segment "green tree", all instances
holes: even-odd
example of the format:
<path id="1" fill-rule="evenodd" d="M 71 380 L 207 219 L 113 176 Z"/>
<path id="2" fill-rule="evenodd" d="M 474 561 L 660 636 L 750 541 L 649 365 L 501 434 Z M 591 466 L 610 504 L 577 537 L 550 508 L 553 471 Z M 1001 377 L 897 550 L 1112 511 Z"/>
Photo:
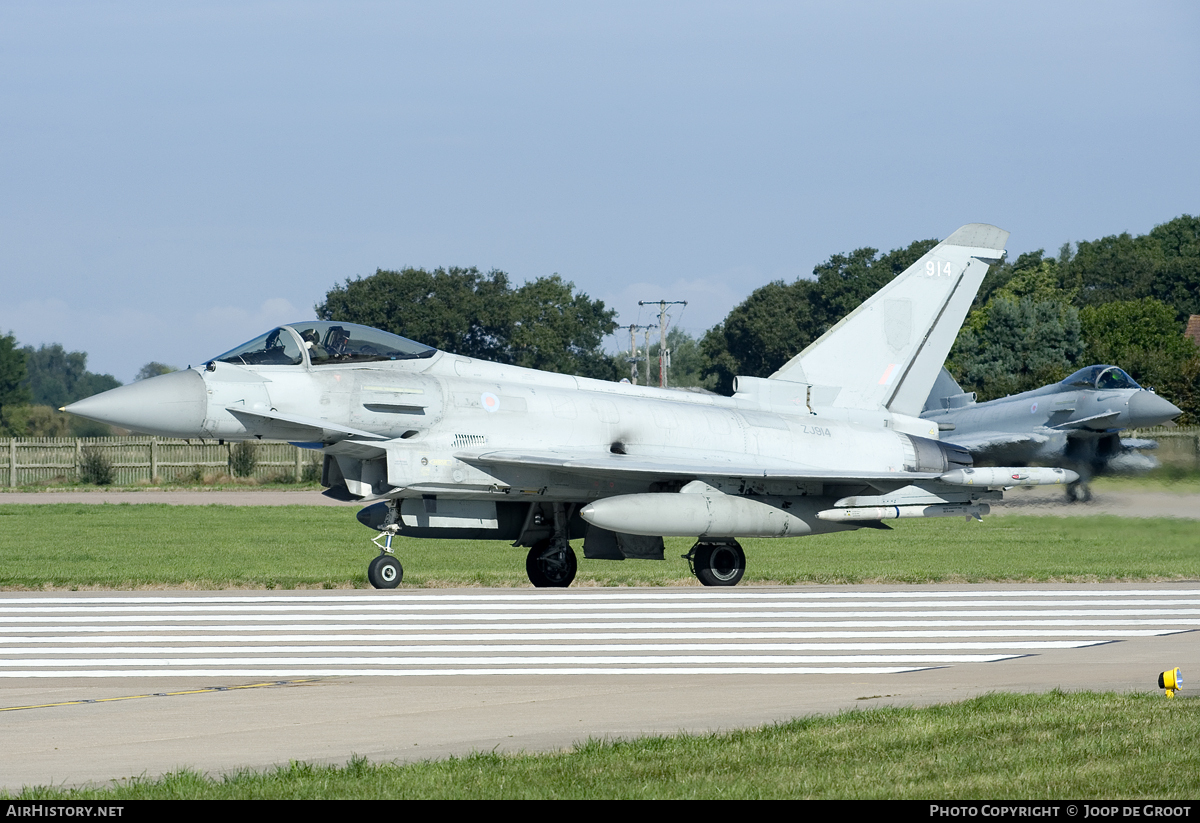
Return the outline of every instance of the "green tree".
<path id="1" fill-rule="evenodd" d="M 1015 297 L 999 293 L 962 328 L 946 365 L 966 391 L 976 391 L 981 401 L 1029 390 L 1060 380 L 1079 367 L 1085 349 L 1078 310 L 1058 300 L 1037 300 L 1034 296 Z"/>
<path id="2" fill-rule="evenodd" d="M 731 311 L 724 321 L 708 331 L 700 344 L 705 362 L 702 375 L 714 382 L 716 391 L 729 395 L 735 375 L 767 377 L 843 317 L 936 245 L 937 240 L 922 240 L 882 255 L 874 248 L 861 248 L 847 255 L 837 254 L 813 269 L 815 280 L 800 279 L 789 285 L 777 280 L 758 289 Z"/>
<path id="3" fill-rule="evenodd" d="M 1177 320 L 1184 324 L 1190 314 L 1200 314 L 1200 216 L 1183 215 L 1167 223 L 1157 226 L 1150 233 L 1150 237 L 1157 243 L 1162 262 L 1157 270 L 1152 295 L 1167 304 L 1175 308 Z"/>
<path id="4" fill-rule="evenodd" d="M 881 256 L 872 248 L 859 249 L 848 255 L 833 255 L 828 261 L 815 267 L 813 272 L 818 282 L 821 308 L 823 312 L 826 328 L 833 325 L 938 244 L 936 239 L 915 241 L 904 249 L 896 249 Z"/>
<path id="5" fill-rule="evenodd" d="M 586 294 L 574 292 L 574 285 L 555 274 L 525 284 L 513 293 L 511 315 L 513 322 L 508 334 L 506 358 L 518 366 L 609 380 L 618 379 L 618 365 L 616 359 L 600 350 L 604 338 L 616 329 L 615 310 L 606 309 L 602 301 L 592 301 Z"/>
<path id="6" fill-rule="evenodd" d="M 734 307 L 724 321 L 708 331 L 701 342 L 701 351 L 704 358 L 703 376 L 715 381 L 715 391 L 724 394 L 732 394 L 733 379 L 738 375 L 767 376 L 779 368 L 824 330 L 824 316 L 820 308 L 817 282 L 798 280 L 791 285 L 775 281 L 757 289 L 742 303 Z"/>
<path id="7" fill-rule="evenodd" d="M 992 281 L 986 301 L 977 299 L 975 306 L 964 321 L 964 329 L 981 335 L 988 324 L 991 304 L 997 300 L 1004 299 L 1019 303 L 1022 299 L 1029 298 L 1035 303 L 1052 302 L 1060 305 L 1060 314 L 1074 304 L 1077 295 L 1075 290 L 1062 288 L 1059 261 L 1045 257 L 1044 249 L 1022 254 L 1014 264 L 1004 263 L 997 267 L 1001 270 L 996 280 Z M 984 285 L 988 285 L 986 276 Z"/>
<path id="8" fill-rule="evenodd" d="M 511 289 L 506 273 L 494 270 L 484 275 L 474 268 L 438 269 L 432 272 L 411 268 L 400 271 L 379 270 L 369 277 L 352 280 L 327 292 L 326 299 L 315 307 L 318 316 L 380 328 L 443 350 L 466 356 L 527 367 L 606 379 L 617 378 L 617 362 L 600 348 L 604 337 L 616 328 L 614 311 L 574 290 L 574 285 L 555 274 Z"/>
<path id="9" fill-rule="evenodd" d="M 178 370 L 176 368 L 156 361 L 151 361 L 143 366 L 139 371 L 135 377 L 135 382 L 164 374 L 171 373 Z"/>
<path id="10" fill-rule="evenodd" d="M 1132 301 L 1147 297 L 1153 297 L 1174 308 L 1178 322 L 1185 322 L 1188 315 L 1200 313 L 1200 217 L 1184 215 L 1156 227 L 1148 234 L 1135 237 L 1126 233 L 1078 243 L 1076 254 L 1063 268 L 1062 279 L 1064 285 L 1078 290 L 1080 305 L 1100 305 L 1114 301 Z"/>
<path id="11" fill-rule="evenodd" d="M 48 405 L 26 405 L 13 407 L 9 415 L 12 436 L 21 437 L 50 437 L 93 436 L 74 434 L 72 427 L 74 418 Z M 109 434 L 109 427 L 104 427 L 102 434 Z"/>
<path id="12" fill-rule="evenodd" d="M 667 336 L 667 347 L 670 354 L 669 386 L 679 388 L 700 388 L 712 390 L 716 382 L 715 377 L 705 378 L 702 372 L 706 362 L 702 353 L 700 342 L 680 327 L 668 329 Z M 657 385 L 657 366 L 660 348 L 659 342 L 650 344 L 649 350 L 651 365 L 650 385 Z M 627 370 L 622 368 L 622 374 L 627 375 Z"/>
<path id="13" fill-rule="evenodd" d="M 66 352 L 60 344 L 43 345 L 36 350 L 30 345 L 22 349 L 26 357 L 27 381 L 34 405 L 46 405 L 57 408 L 104 391 L 121 386 L 120 382 L 110 375 L 93 374 L 86 369 L 87 354 L 83 352 Z"/>
<path id="14" fill-rule="evenodd" d="M 1112 302 L 1096 306 L 1086 306 L 1080 312 L 1080 319 L 1087 350 L 1087 362 L 1119 365 L 1143 386 L 1152 387 L 1184 411 L 1183 424 L 1200 421 L 1200 352 L 1192 341 L 1182 335 L 1182 328 L 1172 307 L 1154 298 L 1147 297 L 1137 300 Z"/>
<path id="15" fill-rule="evenodd" d="M 24 352 L 17 349 L 15 336 L 11 332 L 6 335 L 0 335 L 0 434 L 11 436 L 16 433 L 12 426 L 11 415 L 14 410 L 29 403 L 31 399 L 31 395 L 25 383 L 27 375 Z"/>
<path id="16" fill-rule="evenodd" d="M 442 350 L 470 357 L 505 361 L 508 332 L 512 324 L 512 291 L 505 273 L 494 270 L 484 275 L 475 268 L 439 268 L 432 272 L 410 268 L 400 271 L 380 270 L 368 277 L 351 280 L 327 293 L 325 300 L 315 306 L 318 317 L 356 323 L 388 331 Z"/>

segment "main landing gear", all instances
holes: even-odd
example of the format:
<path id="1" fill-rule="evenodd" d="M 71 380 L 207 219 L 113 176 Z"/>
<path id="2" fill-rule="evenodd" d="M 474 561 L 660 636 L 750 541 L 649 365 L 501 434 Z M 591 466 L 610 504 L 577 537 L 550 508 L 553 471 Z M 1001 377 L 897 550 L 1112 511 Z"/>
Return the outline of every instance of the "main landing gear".
<path id="1" fill-rule="evenodd" d="M 746 566 L 746 559 L 741 546 L 733 538 L 719 541 L 702 541 L 695 544 L 687 555 L 681 556 L 688 561 L 693 573 L 704 586 L 735 586 L 743 577 Z"/>
<path id="2" fill-rule="evenodd" d="M 553 533 L 551 537 L 542 539 L 534 543 L 527 556 L 526 567 L 528 578 L 535 587 L 568 587 L 575 577 L 577 570 L 577 558 L 570 546 L 568 517 L 565 504 L 555 502 L 553 506 Z"/>
<path id="3" fill-rule="evenodd" d="M 1092 495 L 1089 484 L 1082 479 L 1074 483 L 1068 484 L 1066 488 L 1066 502 L 1070 503 L 1081 502 L 1085 503 L 1091 501 Z"/>
<path id="4" fill-rule="evenodd" d="M 528 578 L 535 587 L 568 587 L 575 577 L 577 570 L 577 557 L 566 540 L 557 541 L 551 538 L 537 541 L 527 554 L 526 567 Z"/>

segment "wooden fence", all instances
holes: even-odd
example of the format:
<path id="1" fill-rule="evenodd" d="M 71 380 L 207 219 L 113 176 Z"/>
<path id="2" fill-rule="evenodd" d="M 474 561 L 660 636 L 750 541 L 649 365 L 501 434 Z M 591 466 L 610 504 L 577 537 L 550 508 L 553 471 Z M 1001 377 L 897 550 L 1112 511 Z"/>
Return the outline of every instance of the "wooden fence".
<path id="1" fill-rule="evenodd" d="M 101 438 L 28 438 L 0 439 L 0 483 L 10 487 L 79 481 L 85 450 L 96 450 L 113 466 L 113 485 L 176 481 L 197 473 L 208 475 L 231 473 L 231 445 L 208 441 L 189 441 L 150 437 Z M 313 471 L 319 472 L 320 453 L 277 441 L 258 441 L 256 445 L 256 463 L 253 476 L 260 479 L 275 478 L 298 481 L 303 478 L 306 465 L 315 464 Z M 1122 436 L 1156 440 L 1160 447 L 1153 453 L 1163 464 L 1200 470 L 1200 426 L 1167 428 L 1161 427 L 1124 432 Z"/>
<path id="2" fill-rule="evenodd" d="M 1156 440 L 1159 448 L 1151 452 L 1162 464 L 1200 470 L 1200 426 L 1176 426 L 1174 427 L 1157 427 L 1127 431 L 1122 433 L 1122 437 Z"/>
<path id="3" fill-rule="evenodd" d="M 28 438 L 0 439 L 0 482 L 10 487 L 80 481 L 84 455 L 93 451 L 103 456 L 112 465 L 114 486 L 161 481 L 170 482 L 198 473 L 205 475 L 231 474 L 231 444 L 220 445 L 215 441 L 189 441 L 150 437 L 106 437 L 102 438 Z M 254 477 L 261 479 L 275 478 L 298 481 L 303 478 L 306 465 L 322 459 L 320 453 L 277 441 L 256 441 Z"/>

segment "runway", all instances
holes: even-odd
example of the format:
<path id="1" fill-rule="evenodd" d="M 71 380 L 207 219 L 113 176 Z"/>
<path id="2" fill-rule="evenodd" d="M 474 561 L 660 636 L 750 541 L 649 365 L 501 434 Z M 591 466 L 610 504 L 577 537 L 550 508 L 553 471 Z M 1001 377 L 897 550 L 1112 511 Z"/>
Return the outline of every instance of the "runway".
<path id="1" fill-rule="evenodd" d="M 340 594 L 220 595 L 9 596 L 0 601 L 0 678 L 230 677 L 295 678 L 350 676 L 579 675 L 648 674 L 893 674 L 955 664 L 994 662 L 1053 649 L 1079 648 L 1118 640 L 1169 634 L 1200 627 L 1200 589 L 1168 594 L 1154 590 L 1079 592 L 1069 590 L 996 592 L 614 591 Z"/>
<path id="2" fill-rule="evenodd" d="M 28 784 L 100 782 L 188 766 L 214 772 L 302 760 L 342 763 L 355 754 L 379 760 L 406 760 L 485 750 L 547 750 L 595 737 L 726 729 L 875 704 L 920 705 L 1000 690 L 1090 689 L 1153 690 L 1160 670 L 1189 665 L 1200 651 L 1200 585 L 1189 583 L 1136 585 L 790 587 L 726 590 L 601 589 L 215 593 L 193 592 L 6 594 L 0 596 L 0 714 L 5 728 L 0 784 L 11 791 Z"/>

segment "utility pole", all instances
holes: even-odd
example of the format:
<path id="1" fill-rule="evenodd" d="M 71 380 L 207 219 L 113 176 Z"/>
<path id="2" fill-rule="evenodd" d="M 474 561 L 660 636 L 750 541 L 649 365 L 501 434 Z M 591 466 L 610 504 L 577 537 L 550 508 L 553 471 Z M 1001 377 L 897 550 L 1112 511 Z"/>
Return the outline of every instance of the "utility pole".
<path id="1" fill-rule="evenodd" d="M 646 385 L 649 386 L 651 382 L 650 355 L 650 345 L 649 338 L 651 326 L 644 326 L 644 352 L 646 376 Z"/>
<path id="2" fill-rule="evenodd" d="M 629 362 L 631 366 L 630 380 L 633 385 L 638 385 L 638 356 L 635 333 L 639 330 L 645 330 L 647 338 L 646 353 L 648 359 L 648 331 L 652 326 L 641 326 L 634 324 L 630 324 L 629 327 L 631 345 L 630 346 L 630 355 L 627 362 Z M 649 382 L 649 364 L 647 358 L 647 370 L 646 375 L 647 385 Z"/>
<path id="3" fill-rule="evenodd" d="M 660 387 L 668 388 L 668 376 L 667 371 L 669 363 L 669 352 L 666 346 L 666 335 L 669 319 L 666 314 L 668 305 L 682 305 L 686 307 L 688 301 L 639 301 L 638 306 L 658 304 L 659 308 L 660 349 L 659 358 L 659 375 Z"/>

